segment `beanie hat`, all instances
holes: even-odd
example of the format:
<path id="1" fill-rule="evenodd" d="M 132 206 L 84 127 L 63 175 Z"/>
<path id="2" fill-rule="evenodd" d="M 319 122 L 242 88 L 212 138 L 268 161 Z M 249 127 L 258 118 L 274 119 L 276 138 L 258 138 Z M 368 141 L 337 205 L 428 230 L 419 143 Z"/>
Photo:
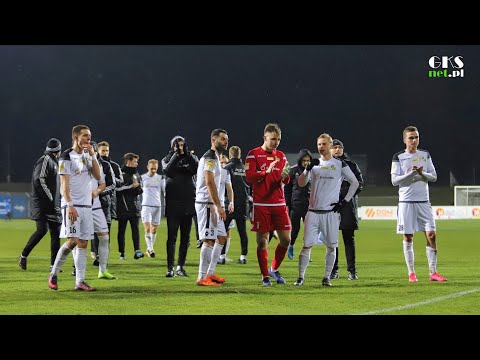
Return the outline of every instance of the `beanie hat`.
<path id="1" fill-rule="evenodd" d="M 52 152 L 56 152 L 61 151 L 61 143 L 58 139 L 54 138 L 52 138 L 47 142 L 46 151 Z"/>
<path id="2" fill-rule="evenodd" d="M 344 145 L 343 144 L 340 140 L 336 139 L 334 139 L 332 145 L 333 146 L 337 146 L 337 145 L 344 149 Z"/>

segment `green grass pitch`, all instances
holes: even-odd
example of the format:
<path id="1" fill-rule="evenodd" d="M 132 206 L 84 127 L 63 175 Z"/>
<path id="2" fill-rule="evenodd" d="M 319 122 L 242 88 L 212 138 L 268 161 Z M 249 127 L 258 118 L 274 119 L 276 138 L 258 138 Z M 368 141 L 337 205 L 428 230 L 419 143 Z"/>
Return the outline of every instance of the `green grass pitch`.
<path id="1" fill-rule="evenodd" d="M 162 219 L 155 247 L 157 257 L 134 260 L 130 228 L 127 228 L 127 261 L 119 260 L 117 241 L 117 223 L 113 222 L 109 271 L 119 279 L 110 281 L 97 279 L 97 269 L 88 258 L 86 281 L 98 288 L 97 293 L 74 292 L 74 277 L 70 275 L 73 261 L 71 256 L 64 265 L 65 272 L 59 274 L 59 291 L 51 291 L 47 285 L 49 270 L 49 233 L 37 246 L 28 257 L 28 269 L 24 272 L 18 265 L 18 256 L 36 225 L 30 220 L 0 221 L 0 314 L 17 315 L 21 314 L 152 315 L 342 315 L 379 314 L 393 315 L 422 314 L 480 314 L 479 256 L 480 252 L 480 222 L 476 220 L 449 220 L 437 221 L 438 271 L 449 280 L 445 283 L 429 282 L 425 249 L 426 242 L 423 233 L 417 233 L 415 239 L 415 264 L 419 283 L 409 283 L 403 255 L 401 237 L 395 233 L 395 223 L 391 221 L 360 221 L 360 229 L 356 233 L 357 269 L 359 280 L 350 282 L 347 278 L 343 243 L 340 239 L 340 279 L 332 281 L 333 287 L 322 287 L 321 282 L 324 270 L 324 246 L 315 246 L 312 251 L 312 261 L 307 270 L 304 287 L 297 287 L 292 284 L 298 276 L 297 260 L 302 241 L 302 232 L 297 240 L 294 260 L 285 259 L 280 270 L 287 282 L 286 286 L 275 284 L 269 288 L 262 287 L 256 255 L 255 234 L 249 231 L 249 252 L 246 266 L 237 264 L 240 248 L 237 230 L 233 229 L 229 257 L 235 261 L 217 266 L 217 272 L 228 279 L 222 287 L 208 288 L 196 286 L 199 251 L 195 246 L 195 238 L 193 229 L 186 267 L 190 277 L 166 278 L 166 220 Z M 270 263 L 277 240 L 272 240 L 269 253 Z M 141 230 L 141 244 L 144 251 L 143 228 Z"/>

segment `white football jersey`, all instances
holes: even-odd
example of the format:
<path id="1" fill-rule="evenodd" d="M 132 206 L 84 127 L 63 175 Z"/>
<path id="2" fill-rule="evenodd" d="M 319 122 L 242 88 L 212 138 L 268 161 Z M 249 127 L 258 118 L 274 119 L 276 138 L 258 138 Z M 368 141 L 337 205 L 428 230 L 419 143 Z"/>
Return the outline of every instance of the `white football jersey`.
<path id="1" fill-rule="evenodd" d="M 404 151 L 397 153 L 393 156 L 391 168 L 391 174 L 398 175 L 404 175 L 412 170 L 413 165 L 419 167 L 423 166 L 423 171 L 433 175 L 436 177 L 436 171 L 429 153 L 429 151 L 417 149 L 416 153 L 408 153 Z M 399 201 L 429 201 L 429 187 L 427 181 L 423 181 L 421 176 L 417 174 L 411 179 L 403 183 L 399 187 Z"/>
<path id="2" fill-rule="evenodd" d="M 91 180 L 93 177 L 91 173 L 93 158 L 86 151 L 79 154 L 71 148 L 62 153 L 59 159 L 59 175 L 70 175 L 70 193 L 73 205 L 92 206 L 91 187 Z M 68 204 L 62 195 L 61 206 L 65 206 Z"/>
<path id="3" fill-rule="evenodd" d="M 332 204 L 339 202 L 340 191 L 342 180 L 343 178 L 351 183 L 356 181 L 357 185 L 354 190 L 350 186 L 349 193 L 353 192 L 354 193 L 358 187 L 358 182 L 354 174 L 348 165 L 342 161 L 333 157 L 327 161 L 320 158 L 320 164 L 313 167 L 311 171 L 308 172 L 309 179 L 311 182 L 311 189 L 309 203 L 309 209 L 316 210 L 330 210 L 333 208 Z"/>
<path id="4" fill-rule="evenodd" d="M 196 202 L 208 202 L 213 203 L 213 200 L 210 195 L 207 188 L 206 184 L 204 171 L 208 171 L 214 173 L 215 183 L 218 191 L 220 187 L 221 177 L 221 170 L 222 170 L 219 158 L 214 150 L 210 149 L 202 156 L 199 162 L 196 179 Z"/>
<path id="5" fill-rule="evenodd" d="M 157 173 L 152 176 L 151 177 L 148 172 L 142 175 L 141 174 L 143 192 L 142 195 L 142 205 L 149 206 L 161 206 L 161 194 L 165 192 L 165 180 L 163 176 Z"/>

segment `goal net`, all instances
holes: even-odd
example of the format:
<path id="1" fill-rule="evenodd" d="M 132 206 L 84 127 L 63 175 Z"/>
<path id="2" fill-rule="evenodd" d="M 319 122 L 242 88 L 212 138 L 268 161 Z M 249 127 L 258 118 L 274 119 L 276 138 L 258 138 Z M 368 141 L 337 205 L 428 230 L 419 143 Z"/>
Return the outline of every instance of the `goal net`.
<path id="1" fill-rule="evenodd" d="M 454 206 L 480 206 L 480 186 L 454 186 Z"/>

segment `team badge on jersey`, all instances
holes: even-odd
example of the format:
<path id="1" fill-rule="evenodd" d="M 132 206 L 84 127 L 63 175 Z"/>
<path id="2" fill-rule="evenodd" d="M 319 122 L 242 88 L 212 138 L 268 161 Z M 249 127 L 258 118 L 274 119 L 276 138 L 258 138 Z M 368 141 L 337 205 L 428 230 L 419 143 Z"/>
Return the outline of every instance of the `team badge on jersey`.
<path id="1" fill-rule="evenodd" d="M 208 170 L 213 171 L 215 167 L 214 162 L 211 160 L 206 160 L 205 162 L 205 166 Z"/>

